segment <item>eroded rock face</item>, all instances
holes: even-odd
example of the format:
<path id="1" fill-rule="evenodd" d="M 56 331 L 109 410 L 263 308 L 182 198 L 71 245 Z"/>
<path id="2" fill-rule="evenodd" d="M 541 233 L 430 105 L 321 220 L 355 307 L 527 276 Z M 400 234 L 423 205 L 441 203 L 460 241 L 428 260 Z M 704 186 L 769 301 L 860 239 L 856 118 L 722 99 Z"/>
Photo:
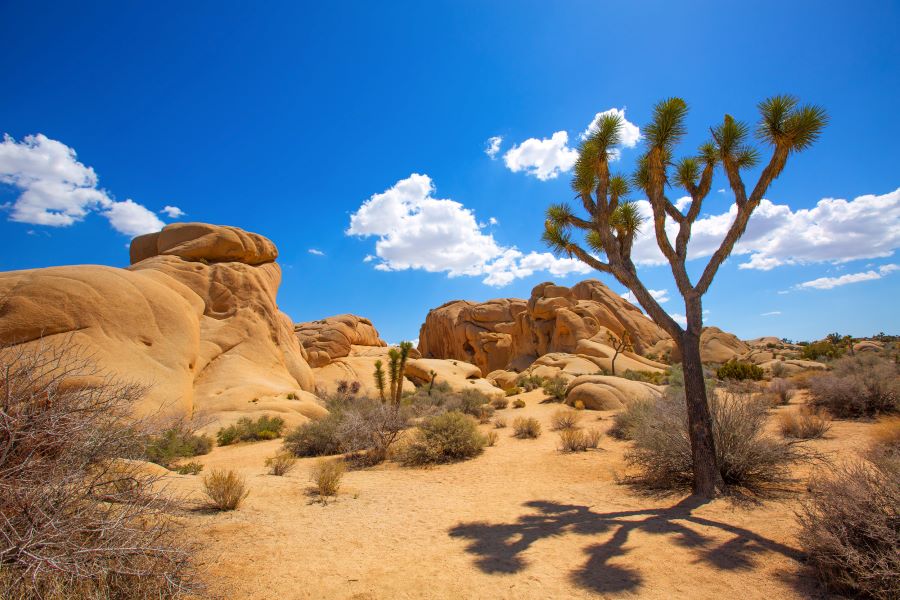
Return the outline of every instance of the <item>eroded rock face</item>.
<path id="1" fill-rule="evenodd" d="M 350 314 L 344 314 L 315 321 L 295 324 L 294 331 L 299 341 L 306 351 L 310 366 L 314 368 L 326 366 L 335 359 L 349 356 L 353 345 L 376 347 L 383 347 L 387 346 L 369 319 Z"/>
<path id="2" fill-rule="evenodd" d="M 482 303 L 455 301 L 430 311 L 420 331 L 419 349 L 425 357 L 458 359 L 473 363 L 486 373 L 503 369 L 523 370 L 539 357 L 551 353 L 581 354 L 579 343 L 588 339 L 601 347 L 594 347 L 595 352 L 612 355 L 612 350 L 607 344 L 607 332 L 620 337 L 627 331 L 637 354 L 645 352 L 661 341 L 669 339 L 668 335 L 640 311 L 597 280 L 586 280 L 570 288 L 545 282 L 535 287 L 528 301 L 517 299 L 497 299 Z"/>
<path id="3" fill-rule="evenodd" d="M 300 422 L 323 411 L 311 392 L 314 388 L 312 372 L 294 334 L 292 321 L 277 308 L 276 296 L 281 277 L 275 246 L 267 238 L 231 227 L 192 223 L 169 225 L 160 232 L 135 238 L 130 252 L 134 263 L 126 269 L 96 266 L 72 266 L 0 273 L 0 335 L 0 343 L 33 345 L 71 340 L 93 359 L 101 369 L 123 379 L 142 382 L 152 386 L 138 408 L 141 412 L 206 413 L 219 425 L 256 413 L 281 413 L 290 422 Z"/>

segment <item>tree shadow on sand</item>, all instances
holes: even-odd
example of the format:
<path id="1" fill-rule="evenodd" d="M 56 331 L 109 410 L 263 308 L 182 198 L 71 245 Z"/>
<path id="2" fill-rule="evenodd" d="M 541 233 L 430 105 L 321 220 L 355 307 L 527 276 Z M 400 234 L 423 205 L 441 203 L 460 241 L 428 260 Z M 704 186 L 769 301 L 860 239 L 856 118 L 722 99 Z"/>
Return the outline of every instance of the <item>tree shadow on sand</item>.
<path id="1" fill-rule="evenodd" d="M 797 550 L 740 527 L 694 515 L 693 510 L 704 503 L 694 497 L 687 497 L 672 507 L 602 513 L 594 512 L 587 506 L 563 504 L 546 501 L 532 501 L 524 504 L 538 512 L 520 516 L 515 523 L 495 524 L 480 522 L 460 524 L 450 529 L 449 536 L 471 540 L 467 551 L 478 556 L 476 564 L 484 573 L 516 573 L 528 566 L 521 554 L 539 540 L 568 534 L 594 535 L 612 532 L 612 536 L 605 542 L 588 546 L 585 550 L 589 557 L 584 565 L 571 573 L 570 578 L 575 585 L 600 593 L 633 591 L 643 583 L 643 577 L 637 568 L 610 563 L 617 557 L 627 554 L 626 544 L 632 532 L 638 531 L 651 534 L 673 536 L 675 544 L 696 550 L 697 560 L 724 570 L 744 570 L 753 568 L 756 554 L 774 552 L 798 561 L 802 554 Z M 712 538 L 689 528 L 689 524 L 715 528 L 734 535 L 724 543 L 716 544 Z"/>

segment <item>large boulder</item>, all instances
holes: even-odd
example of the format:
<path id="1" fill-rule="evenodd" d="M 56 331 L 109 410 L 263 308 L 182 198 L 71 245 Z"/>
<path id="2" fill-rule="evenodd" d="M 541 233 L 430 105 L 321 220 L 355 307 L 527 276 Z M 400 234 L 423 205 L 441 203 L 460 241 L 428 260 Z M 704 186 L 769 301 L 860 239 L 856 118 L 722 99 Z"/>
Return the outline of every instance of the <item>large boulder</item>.
<path id="1" fill-rule="evenodd" d="M 335 359 L 350 356 L 352 346 L 386 347 L 387 345 L 380 337 L 372 322 L 368 319 L 350 314 L 343 314 L 315 321 L 295 324 L 294 331 L 299 341 L 306 351 L 310 366 L 314 368 L 325 366 Z"/>
<path id="2" fill-rule="evenodd" d="M 567 387 L 566 403 L 573 405 L 580 401 L 585 408 L 595 410 L 614 410 L 622 408 L 629 402 L 638 401 L 654 401 L 660 398 L 663 392 L 663 387 L 644 382 L 628 380 L 618 377 L 595 375 L 582 375 L 571 380 Z"/>
<path id="3" fill-rule="evenodd" d="M 206 414 L 214 422 L 227 422 L 244 415 L 280 413 L 290 422 L 301 422 L 322 412 L 312 392 L 314 386 L 313 375 L 294 333 L 292 321 L 277 308 L 276 297 L 281 275 L 274 244 L 265 237 L 235 228 L 201 224 L 173 224 L 156 233 L 134 239 L 131 252 L 134 263 L 126 269 L 97 266 L 71 266 L 0 273 L 0 298 L 7 298 L 0 306 L 0 344 L 70 344 L 76 346 L 103 371 L 121 379 L 143 383 L 151 387 L 137 407 L 142 413 Z"/>

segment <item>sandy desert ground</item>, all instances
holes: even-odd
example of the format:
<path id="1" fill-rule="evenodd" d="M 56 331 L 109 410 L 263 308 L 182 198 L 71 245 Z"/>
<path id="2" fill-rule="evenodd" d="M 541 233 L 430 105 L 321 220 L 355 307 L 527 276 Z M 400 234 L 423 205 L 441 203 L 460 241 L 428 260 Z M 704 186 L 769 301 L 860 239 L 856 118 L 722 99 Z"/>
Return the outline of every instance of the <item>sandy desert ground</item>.
<path id="1" fill-rule="evenodd" d="M 207 470 L 218 467 L 232 468 L 246 477 L 252 493 L 239 510 L 227 513 L 196 510 L 186 518 L 186 526 L 202 546 L 203 576 L 211 596 L 225 598 L 577 598 L 618 597 L 663 598 L 806 598 L 820 595 L 813 581 L 804 572 L 796 542 L 793 513 L 809 469 L 800 470 L 797 494 L 751 506 L 723 499 L 700 507 L 688 497 L 647 498 L 616 482 L 616 473 L 623 473 L 626 443 L 604 436 L 599 450 L 567 455 L 556 451 L 558 435 L 550 430 L 550 416 L 559 405 L 543 403 L 541 391 L 520 395 L 528 403 L 525 409 L 497 411 L 508 419 L 522 414 L 539 418 L 544 434 L 536 440 L 516 440 L 508 428 L 499 430 L 499 442 L 475 460 L 425 469 L 403 468 L 393 463 L 347 473 L 340 496 L 324 505 L 311 494 L 308 473 L 315 459 L 303 459 L 288 477 L 268 476 L 263 460 L 279 450 L 280 440 L 219 448 L 200 459 Z M 866 445 L 866 424 L 837 421 L 826 439 L 808 443 L 836 457 Z M 171 488 L 201 502 L 201 476 L 169 477 Z M 585 411 L 584 424 L 606 431 L 611 426 L 610 412 Z"/>

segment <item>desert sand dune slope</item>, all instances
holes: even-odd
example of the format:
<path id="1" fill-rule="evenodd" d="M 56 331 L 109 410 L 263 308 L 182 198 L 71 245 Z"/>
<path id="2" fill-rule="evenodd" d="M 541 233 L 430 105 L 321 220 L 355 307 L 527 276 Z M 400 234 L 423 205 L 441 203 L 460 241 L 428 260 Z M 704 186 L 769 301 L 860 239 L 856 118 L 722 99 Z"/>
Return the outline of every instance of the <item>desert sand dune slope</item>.
<path id="1" fill-rule="evenodd" d="M 313 375 L 288 317 L 277 308 L 276 296 L 281 277 L 275 246 L 265 237 L 235 228 L 195 223 L 167 225 L 161 232 L 138 237 L 131 244 L 132 265 L 126 269 L 96 266 L 72 266 L 0 273 L 0 344 L 74 343 L 103 370 L 115 376 L 151 385 L 139 408 L 146 413 L 163 409 L 179 414 L 206 413 L 219 425 L 246 414 L 279 413 L 292 423 L 323 412 L 313 394 Z"/>
<path id="2" fill-rule="evenodd" d="M 309 471 L 316 459 L 301 459 L 296 470 L 284 478 L 266 474 L 264 459 L 280 450 L 278 440 L 218 449 L 199 459 L 208 468 L 233 468 L 246 477 L 251 492 L 244 506 L 232 513 L 193 512 L 185 524 L 202 545 L 210 591 L 221 598 L 350 599 L 424 598 L 527 599 L 566 598 L 730 598 L 799 599 L 819 596 L 812 581 L 804 573 L 795 536 L 796 495 L 756 505 L 737 505 L 722 499 L 700 507 L 681 496 L 655 498 L 636 495 L 627 487 L 616 483 L 616 474 L 626 470 L 623 455 L 629 444 L 604 436 L 598 451 L 567 455 L 557 451 L 558 435 L 550 430 L 550 417 L 559 405 L 539 403 L 543 395 L 538 391 L 521 395 L 527 407 L 497 412 L 509 420 L 524 414 L 541 420 L 545 433 L 535 441 L 512 438 L 510 428 L 500 429 L 498 443 L 473 460 L 426 469 L 404 468 L 392 463 L 347 473 L 339 496 L 323 506 L 310 494 Z M 810 442 L 818 451 L 845 454 L 865 441 L 864 424 L 841 422 L 827 439 Z M 192 499 L 200 499 L 201 477 L 172 476 L 171 485 Z M 583 426 L 608 430 L 612 412 L 583 411 Z"/>

